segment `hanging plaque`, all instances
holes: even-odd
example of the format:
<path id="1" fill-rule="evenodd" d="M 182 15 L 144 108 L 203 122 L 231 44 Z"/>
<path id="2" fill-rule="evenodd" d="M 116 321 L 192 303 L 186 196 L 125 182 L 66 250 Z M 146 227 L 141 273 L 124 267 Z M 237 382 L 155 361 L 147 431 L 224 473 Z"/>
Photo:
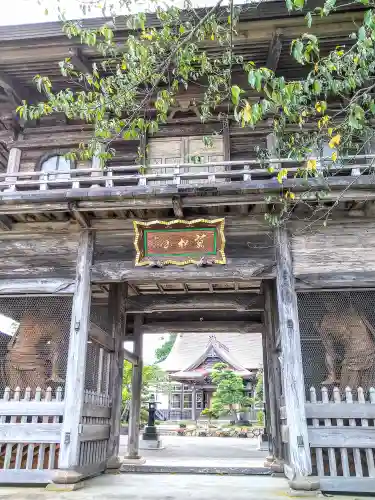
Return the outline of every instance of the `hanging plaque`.
<path id="1" fill-rule="evenodd" d="M 224 218 L 212 220 L 206 219 L 199 219 L 188 221 L 183 220 L 142 222 L 134 221 L 136 258 L 135 266 L 151 265 L 156 262 L 163 265 L 172 264 L 181 266 L 189 264 L 198 264 L 203 262 L 209 264 L 225 264 L 226 260 L 224 252 L 225 243 L 224 230 Z"/>

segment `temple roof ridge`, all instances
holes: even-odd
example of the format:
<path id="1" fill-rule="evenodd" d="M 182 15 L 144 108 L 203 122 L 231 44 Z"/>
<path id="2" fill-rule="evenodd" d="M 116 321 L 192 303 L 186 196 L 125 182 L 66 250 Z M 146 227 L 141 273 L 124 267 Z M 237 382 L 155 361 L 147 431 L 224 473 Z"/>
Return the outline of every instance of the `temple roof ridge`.
<path id="1" fill-rule="evenodd" d="M 213 349 L 217 356 L 237 371 L 246 372 L 250 370 L 256 370 L 262 367 L 262 338 L 261 333 L 255 333 L 243 334 L 235 332 L 216 332 L 214 335 L 211 331 L 206 333 L 191 332 L 187 333 L 179 333 L 169 355 L 159 366 L 166 371 L 171 372 L 190 372 L 203 363 L 208 356 L 209 351 Z"/>

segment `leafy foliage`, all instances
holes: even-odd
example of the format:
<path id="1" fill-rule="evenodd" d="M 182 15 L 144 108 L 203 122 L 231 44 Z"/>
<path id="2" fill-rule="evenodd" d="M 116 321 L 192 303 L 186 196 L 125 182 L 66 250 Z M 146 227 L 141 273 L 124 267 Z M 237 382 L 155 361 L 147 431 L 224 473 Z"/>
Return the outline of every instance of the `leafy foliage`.
<path id="1" fill-rule="evenodd" d="M 160 347 L 156 349 L 155 354 L 157 362 L 161 362 L 165 360 L 168 356 L 176 340 L 177 336 L 177 334 L 171 334 L 169 337 Z"/>
<path id="2" fill-rule="evenodd" d="M 262 405 L 264 401 L 264 394 L 263 375 L 263 371 L 259 369 L 257 376 L 257 381 L 256 383 L 254 401 L 255 405 Z"/>
<path id="3" fill-rule="evenodd" d="M 216 386 L 216 390 L 213 397 L 211 405 L 213 411 L 218 414 L 226 412 L 233 416 L 235 421 L 237 421 L 237 412 L 239 408 L 251 405 L 251 399 L 245 395 L 243 379 L 232 370 L 224 363 L 217 363 L 213 366 L 213 370 L 211 376 L 213 382 Z"/>
<path id="4" fill-rule="evenodd" d="M 144 406 L 149 398 L 150 390 L 155 387 L 161 387 L 165 384 L 168 384 L 168 376 L 156 365 L 144 365 L 142 372 L 142 382 L 141 399 Z M 122 388 L 122 402 L 124 409 L 128 408 L 131 398 L 132 363 L 125 361 L 124 364 Z"/>
<path id="5" fill-rule="evenodd" d="M 330 151 L 326 167 L 339 166 L 348 153 L 363 153 L 374 136 L 373 122 L 375 118 L 375 13 L 373 0 L 354 0 L 350 4 L 368 8 L 356 14 L 356 27 L 342 46 L 337 46 L 328 52 L 321 50 L 321 40 L 313 33 L 315 18 L 331 16 L 338 8 L 335 0 L 328 0 L 311 12 L 307 11 L 305 0 L 285 0 L 288 10 L 306 11 L 306 28 L 310 30 L 291 42 L 290 51 L 294 59 L 304 70 L 304 78 L 288 80 L 286 76 L 277 76 L 270 68 L 260 67 L 233 54 L 233 42 L 241 8 L 232 2 L 225 8 L 220 0 L 200 18 L 188 2 L 184 12 L 174 5 L 165 4 L 158 0 L 153 2 L 158 25 L 148 25 L 146 12 L 134 13 L 135 0 L 119 0 L 117 12 L 112 1 L 79 0 L 84 10 L 100 5 L 114 20 L 96 29 L 86 29 L 78 22 L 65 22 L 64 31 L 68 37 L 87 45 L 101 54 L 101 62 L 93 64 L 87 73 L 80 71 L 69 57 L 60 63 L 60 71 L 67 79 L 67 88 L 56 92 L 48 76 L 37 75 L 34 80 L 47 99 L 35 105 L 24 103 L 17 110 L 24 119 L 36 119 L 59 111 L 72 119 L 80 119 L 95 125 L 92 140 L 70 153 L 71 158 L 90 158 L 95 154 L 104 163 L 114 155 L 114 140 L 118 138 L 128 140 L 154 134 L 167 121 L 169 109 L 176 104 L 176 95 L 184 93 L 193 82 L 205 82 L 203 94 L 198 105 L 202 121 L 214 117 L 226 123 L 231 115 L 243 127 L 255 127 L 266 118 L 271 120 L 276 140 L 276 155 L 309 160 L 296 172 L 286 167 L 278 169 L 277 176 L 280 187 L 276 196 L 265 200 L 269 203 L 282 203 L 284 217 L 297 201 L 295 193 L 283 188 L 286 178 L 296 176 L 305 179 L 324 176 L 325 172 L 311 155 L 319 155 L 325 143 Z M 232 81 L 232 65 L 242 66 L 250 88 L 256 92 L 256 97 Z M 116 15 L 130 13 L 127 18 L 128 36 L 124 41 L 117 38 Z M 205 49 L 213 42 L 221 49 L 219 55 Z M 218 106 L 228 103 L 228 113 L 217 112 Z M 322 195 L 308 193 L 319 201 Z M 271 215 L 270 223 L 280 223 Z M 140 150 L 140 161 L 145 161 Z"/>

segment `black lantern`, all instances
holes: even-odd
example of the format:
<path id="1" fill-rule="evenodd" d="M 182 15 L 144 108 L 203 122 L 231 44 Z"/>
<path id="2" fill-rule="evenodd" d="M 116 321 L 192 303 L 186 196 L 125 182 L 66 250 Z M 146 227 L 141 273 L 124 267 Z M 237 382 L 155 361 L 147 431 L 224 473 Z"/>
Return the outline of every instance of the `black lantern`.
<path id="1" fill-rule="evenodd" d="M 148 422 L 143 435 L 143 440 L 158 440 L 157 427 L 156 429 L 155 422 L 155 416 L 157 405 L 158 404 L 156 400 L 155 399 L 154 395 L 151 395 L 149 400 L 148 403 Z"/>

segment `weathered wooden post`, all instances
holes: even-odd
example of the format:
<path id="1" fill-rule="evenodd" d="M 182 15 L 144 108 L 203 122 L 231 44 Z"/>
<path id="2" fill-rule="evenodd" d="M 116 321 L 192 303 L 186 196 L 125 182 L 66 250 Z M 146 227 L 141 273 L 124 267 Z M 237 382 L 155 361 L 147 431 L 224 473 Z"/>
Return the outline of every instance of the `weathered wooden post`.
<path id="1" fill-rule="evenodd" d="M 196 411 L 196 387 L 193 383 L 192 390 L 192 420 L 195 421 L 197 420 Z"/>
<path id="2" fill-rule="evenodd" d="M 93 253 L 93 233 L 89 231 L 81 233 L 79 244 L 76 267 L 75 292 L 73 298 L 66 380 L 65 395 L 65 404 L 59 458 L 59 471 L 53 480 L 55 486 L 70 489 L 75 489 L 82 476 L 77 470 L 79 466 L 80 439 L 79 435 L 84 398 L 87 344 L 89 328 L 91 299 L 90 275 Z"/>
<path id="3" fill-rule="evenodd" d="M 130 410 L 129 428 L 128 437 L 128 454 L 125 460 L 126 463 L 143 463 L 146 461 L 139 454 L 140 419 L 141 400 L 142 380 L 143 363 L 142 356 L 142 352 L 143 338 L 141 329 L 143 321 L 143 317 L 141 314 L 137 314 L 134 319 L 134 348 L 133 352 L 138 358 L 138 363 L 133 365 L 131 390 L 132 394 Z"/>
<path id="4" fill-rule="evenodd" d="M 305 410 L 305 394 L 298 313 L 297 298 L 292 267 L 292 259 L 287 232 L 285 228 L 278 228 L 275 235 L 276 253 L 276 281 L 278 308 L 281 349 L 281 362 L 283 382 L 283 390 L 288 429 L 289 463 L 284 469 L 287 476 L 291 481 L 291 486 L 296 489 L 309 490 L 319 488 L 319 482 L 307 480 L 312 471 L 310 451 Z"/>
<path id="5" fill-rule="evenodd" d="M 264 305 L 264 315 L 263 348 L 266 352 L 266 362 L 263 369 L 268 372 L 267 385 L 268 389 L 269 411 L 270 439 L 271 446 L 270 449 L 271 454 L 267 459 L 269 463 L 272 461 L 270 468 L 276 472 L 283 472 L 283 464 L 280 417 L 279 415 L 281 392 L 280 367 L 277 350 L 276 339 L 276 318 L 277 314 L 276 307 L 277 307 L 276 294 L 274 283 L 266 279 L 263 283 Z"/>
<path id="6" fill-rule="evenodd" d="M 123 283 L 118 283 L 110 285 L 109 299 L 108 304 L 112 327 L 112 337 L 114 340 L 114 351 L 111 355 L 111 360 L 109 386 L 109 393 L 112 399 L 111 422 L 111 431 L 108 445 L 107 462 L 107 470 L 116 470 L 121 467 L 122 461 L 119 457 L 119 451 L 121 423 L 122 386 L 124 359 L 124 339 L 126 326 L 124 323 L 124 305 L 127 295 L 127 284 Z"/>

